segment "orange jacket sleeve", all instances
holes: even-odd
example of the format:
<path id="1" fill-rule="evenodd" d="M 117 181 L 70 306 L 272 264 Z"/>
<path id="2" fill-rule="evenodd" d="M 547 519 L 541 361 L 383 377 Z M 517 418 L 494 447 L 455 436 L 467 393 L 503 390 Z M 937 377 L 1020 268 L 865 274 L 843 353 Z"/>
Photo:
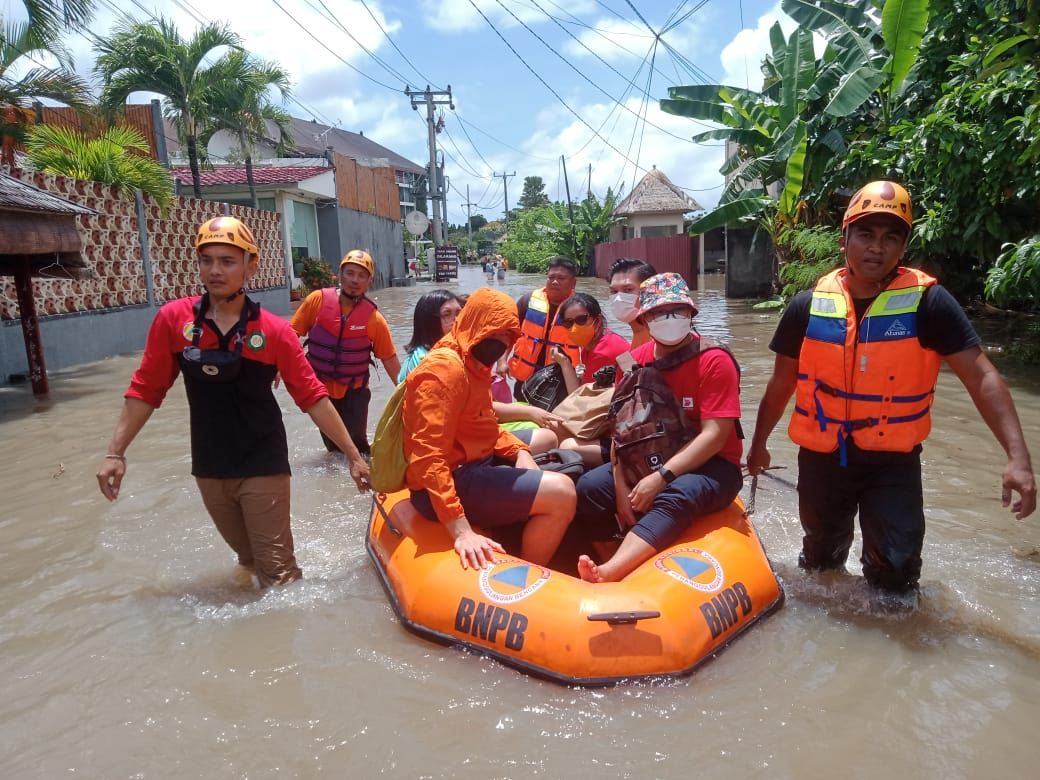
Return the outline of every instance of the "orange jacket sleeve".
<path id="1" fill-rule="evenodd" d="M 396 348 L 387 322 L 382 313 L 377 310 L 371 314 L 367 324 L 367 333 L 373 345 L 373 353 L 378 360 L 385 360 L 392 357 L 396 354 Z"/>
<path id="2" fill-rule="evenodd" d="M 459 414 L 464 406 L 468 389 L 463 366 L 438 362 L 437 372 L 418 368 L 409 376 L 404 407 L 404 435 L 410 442 L 410 454 L 407 472 L 409 486 L 415 489 L 423 488 L 427 490 L 438 520 L 444 524 L 464 515 L 464 511 L 455 489 L 449 457 L 453 447 Z"/>
<path id="3" fill-rule="evenodd" d="M 320 311 L 322 299 L 322 290 L 316 290 L 309 294 L 297 309 L 293 316 L 290 324 L 299 337 L 307 335 L 317 320 Z"/>
<path id="4" fill-rule="evenodd" d="M 530 447 L 523 442 L 510 432 L 505 430 L 500 429 L 499 434 L 494 446 L 494 452 L 496 456 L 513 462 L 520 451 L 530 451 Z"/>

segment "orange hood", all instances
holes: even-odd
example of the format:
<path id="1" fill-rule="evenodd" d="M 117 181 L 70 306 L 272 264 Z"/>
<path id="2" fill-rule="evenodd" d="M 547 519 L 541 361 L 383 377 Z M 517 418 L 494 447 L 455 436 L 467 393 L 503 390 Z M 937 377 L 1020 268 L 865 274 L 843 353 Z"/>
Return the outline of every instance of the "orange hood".
<path id="1" fill-rule="evenodd" d="M 470 295 L 465 305 L 456 318 L 451 332 L 441 339 L 437 346 L 450 346 L 465 358 L 469 357 L 472 346 L 494 334 L 509 334 L 514 341 L 521 334 L 517 307 L 514 301 L 503 292 L 483 286 Z"/>

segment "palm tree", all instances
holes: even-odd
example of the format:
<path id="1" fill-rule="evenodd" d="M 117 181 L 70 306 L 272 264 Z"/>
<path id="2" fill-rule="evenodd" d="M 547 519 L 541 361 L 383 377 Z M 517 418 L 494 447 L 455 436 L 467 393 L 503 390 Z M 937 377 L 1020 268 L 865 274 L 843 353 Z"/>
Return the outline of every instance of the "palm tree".
<path id="1" fill-rule="evenodd" d="M 26 127 L 33 119 L 32 101 L 39 98 L 49 98 L 83 110 L 89 101 L 89 86 L 72 71 L 71 59 L 59 40 L 62 22 L 86 19 L 92 3 L 81 0 L 70 0 L 66 3 L 46 3 L 39 0 L 29 0 L 25 3 L 28 14 L 28 21 L 16 22 L 0 19 L 0 105 L 5 107 L 0 113 L 0 136 L 2 140 L 0 163 L 14 167 L 14 145 L 24 140 Z M 24 62 L 23 57 L 35 64 L 16 78 L 11 72 Z M 52 54 L 58 61 L 58 67 L 52 68 L 39 62 L 39 57 Z"/>
<path id="2" fill-rule="evenodd" d="M 97 41 L 97 70 L 104 84 L 100 104 L 105 111 L 114 112 L 121 109 L 131 92 L 148 91 L 164 95 L 164 114 L 174 124 L 180 141 L 187 147 L 195 198 L 201 198 L 198 145 L 199 134 L 209 121 L 213 110 L 212 102 L 222 80 L 227 79 L 228 86 L 245 81 L 246 74 L 235 72 L 229 65 L 230 54 L 241 47 L 241 38 L 226 24 L 212 23 L 198 29 L 190 40 L 185 41 L 171 21 L 161 17 L 155 26 L 124 17 L 109 37 Z M 230 46 L 232 52 L 226 52 L 209 65 L 204 61 L 217 49 Z"/>
<path id="3" fill-rule="evenodd" d="M 289 133 L 291 117 L 285 110 L 270 100 L 270 89 L 277 90 L 283 100 L 292 93 L 288 74 L 277 64 L 254 59 L 242 51 L 236 50 L 229 53 L 224 64 L 237 80 L 221 79 L 215 83 L 214 94 L 211 99 L 212 113 L 204 129 L 199 134 L 200 143 L 204 149 L 215 133 L 224 130 L 234 135 L 244 156 L 251 200 L 254 209 L 258 206 L 253 170 L 252 157 L 256 142 L 268 140 L 269 122 L 277 133 L 276 154 L 281 156 L 295 148 L 295 143 Z"/>
<path id="4" fill-rule="evenodd" d="M 94 0 L 23 0 L 23 4 L 26 10 L 30 23 L 40 28 L 56 32 L 62 28 L 67 30 L 79 25 L 85 24 L 90 18 L 95 4 Z"/>
<path id="5" fill-rule="evenodd" d="M 82 180 L 96 181 L 115 186 L 128 195 L 136 189 L 151 195 L 165 213 L 173 201 L 172 185 L 168 170 L 150 157 L 150 146 L 147 140 L 138 130 L 128 127 L 111 127 L 96 138 L 88 138 L 80 130 L 54 125 L 39 125 L 29 130 L 26 143 L 29 157 L 36 168 Z"/>

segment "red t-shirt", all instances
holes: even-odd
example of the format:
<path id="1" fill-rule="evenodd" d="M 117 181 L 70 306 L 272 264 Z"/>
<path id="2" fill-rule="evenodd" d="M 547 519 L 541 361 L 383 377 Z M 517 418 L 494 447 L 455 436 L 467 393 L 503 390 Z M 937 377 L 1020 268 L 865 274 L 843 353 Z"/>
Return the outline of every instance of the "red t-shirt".
<path id="1" fill-rule="evenodd" d="M 692 359 L 662 373 L 668 385 L 691 421 L 698 424 L 705 419 L 739 419 L 741 412 L 739 393 L 739 374 L 733 360 L 722 349 L 711 349 Z M 734 429 L 717 455 L 739 466 L 742 453 L 742 443 Z M 655 342 L 651 341 L 632 350 L 632 355 L 638 365 L 647 365 L 654 361 Z"/>
<path id="2" fill-rule="evenodd" d="M 594 375 L 596 371 L 605 366 L 614 365 L 617 357 L 629 350 L 629 344 L 625 339 L 605 327 L 603 334 L 591 350 L 581 348 L 581 358 L 584 366 L 583 383 L 590 383 L 594 381 Z"/>
<path id="3" fill-rule="evenodd" d="M 188 400 L 193 476 L 209 478 L 243 478 L 290 473 L 286 437 L 279 405 L 272 391 L 272 381 L 279 372 L 289 394 L 304 412 L 329 393 L 315 375 L 289 322 L 268 312 L 247 297 L 244 331 L 237 326 L 229 332 L 226 349 L 233 350 L 241 339 L 241 366 L 238 376 L 230 382 L 206 382 L 185 374 L 184 383 Z M 203 304 L 200 296 L 169 301 L 158 311 L 150 328 L 142 360 L 125 395 L 158 408 L 181 370 L 179 356 L 193 341 L 195 323 Z M 206 351 L 221 348 L 216 323 L 208 319 L 204 320 L 198 346 Z"/>

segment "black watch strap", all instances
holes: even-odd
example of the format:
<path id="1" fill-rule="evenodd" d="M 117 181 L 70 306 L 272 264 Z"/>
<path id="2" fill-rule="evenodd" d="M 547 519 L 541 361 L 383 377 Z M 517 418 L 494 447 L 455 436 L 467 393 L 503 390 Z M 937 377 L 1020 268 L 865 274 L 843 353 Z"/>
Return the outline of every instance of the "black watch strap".
<path id="1" fill-rule="evenodd" d="M 665 466 L 662 466 L 657 469 L 657 473 L 663 478 L 666 484 L 670 484 L 677 476 L 672 472 Z"/>

